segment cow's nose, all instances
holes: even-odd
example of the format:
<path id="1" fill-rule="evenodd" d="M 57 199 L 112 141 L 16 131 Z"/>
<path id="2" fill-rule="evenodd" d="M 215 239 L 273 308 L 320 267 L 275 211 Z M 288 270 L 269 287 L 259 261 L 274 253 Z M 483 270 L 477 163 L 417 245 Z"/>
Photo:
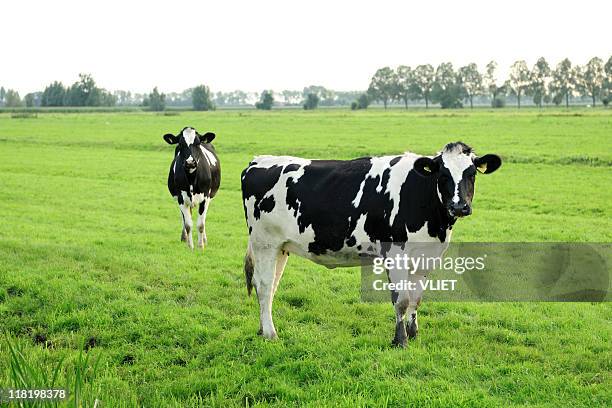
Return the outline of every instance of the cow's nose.
<path id="1" fill-rule="evenodd" d="M 466 203 L 456 203 L 458 204 L 453 204 L 451 209 L 452 209 L 453 214 L 457 216 L 465 216 L 470 215 L 472 210 L 470 205 Z"/>

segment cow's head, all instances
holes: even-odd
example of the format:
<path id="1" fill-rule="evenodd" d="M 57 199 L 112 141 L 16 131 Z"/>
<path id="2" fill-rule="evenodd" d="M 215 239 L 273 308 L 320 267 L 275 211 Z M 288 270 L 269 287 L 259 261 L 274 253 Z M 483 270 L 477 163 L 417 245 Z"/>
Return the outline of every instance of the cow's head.
<path id="1" fill-rule="evenodd" d="M 442 204 L 447 210 L 450 217 L 460 217 L 470 215 L 472 211 L 472 201 L 474 193 L 475 176 L 477 171 L 484 174 L 489 174 L 501 167 L 501 158 L 493 154 L 487 154 L 481 157 L 476 156 L 469 146 L 461 142 L 447 144 L 441 152 L 433 158 L 427 157 L 421 157 L 415 161 L 414 168 L 417 173 L 425 177 L 434 177 L 437 185 L 437 192 Z"/>
<path id="2" fill-rule="evenodd" d="M 201 136 L 193 127 L 185 127 L 177 136 L 169 133 L 164 135 L 163 138 L 168 144 L 176 144 L 175 154 L 176 164 L 179 168 L 184 168 L 187 173 L 194 173 L 200 160 L 202 159 L 203 153 L 200 147 L 200 143 L 210 143 L 215 137 L 216 134 L 209 132 Z"/>

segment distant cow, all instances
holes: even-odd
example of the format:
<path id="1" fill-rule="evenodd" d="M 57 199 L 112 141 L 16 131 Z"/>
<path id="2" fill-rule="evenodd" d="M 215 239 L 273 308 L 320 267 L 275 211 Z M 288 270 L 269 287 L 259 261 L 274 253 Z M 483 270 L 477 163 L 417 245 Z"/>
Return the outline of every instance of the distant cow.
<path id="1" fill-rule="evenodd" d="M 207 241 L 205 229 L 205 220 L 207 211 L 211 201 L 215 196 L 219 188 L 221 175 L 219 159 L 211 142 L 215 138 L 215 134 L 209 132 L 203 135 L 198 134 L 193 127 L 185 127 L 178 135 L 166 134 L 162 137 L 168 144 L 176 145 L 175 155 L 170 167 L 168 179 L 168 188 L 171 194 L 178 202 L 180 208 L 182 220 L 182 229 L 181 240 L 186 242 L 189 248 L 193 249 L 192 228 L 193 224 L 192 217 L 192 209 L 198 205 L 198 217 L 197 221 L 198 233 L 198 245 L 201 249 Z"/>
<path id="2" fill-rule="evenodd" d="M 384 243 L 405 243 L 408 248 L 418 242 L 440 243 L 440 257 L 450 240 L 452 227 L 458 217 L 470 215 L 476 171 L 491 173 L 501 166 L 501 159 L 491 153 L 478 158 L 466 143 L 448 143 L 436 157 L 424 157 L 411 153 L 396 156 L 368 157 L 348 161 L 330 160 L 312 160 L 283 156 L 257 156 L 242 173 L 242 191 L 245 214 L 249 232 L 249 239 L 245 262 L 245 273 L 248 292 L 255 287 L 260 307 L 260 334 L 269 339 L 277 337 L 272 318 L 272 302 L 289 254 L 294 253 L 330 268 L 342 266 L 357 266 L 367 254 L 366 246 Z M 422 291 L 391 293 L 396 313 L 396 330 L 393 344 L 404 347 L 408 337 L 417 335 L 417 309 L 420 303 Z M 401 276 L 389 271 L 389 281 L 400 281 Z M 404 325 L 404 317 L 408 311 L 410 320 Z"/>

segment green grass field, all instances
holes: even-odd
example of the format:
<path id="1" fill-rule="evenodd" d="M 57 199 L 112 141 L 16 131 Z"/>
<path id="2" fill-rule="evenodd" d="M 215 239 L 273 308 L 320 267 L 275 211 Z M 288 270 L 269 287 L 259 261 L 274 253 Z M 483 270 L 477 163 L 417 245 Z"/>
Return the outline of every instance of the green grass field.
<path id="1" fill-rule="evenodd" d="M 147 113 L 38 114 L 38 118 L 18 119 L 0 113 L 0 328 L 0 387 L 48 386 L 57 366 L 56 385 L 69 388 L 75 405 L 92 406 L 97 398 L 103 407 L 138 406 L 382 406 L 393 407 L 416 406 L 612 406 L 612 306 L 608 303 L 437 303 L 424 301 L 419 313 L 420 336 L 404 350 L 389 347 L 395 323 L 391 305 L 361 303 L 359 268 L 330 270 L 291 256 L 274 304 L 275 323 L 280 339 L 274 343 L 258 338 L 258 308 L 255 297 L 247 297 L 242 269 L 247 235 L 240 194 L 240 172 L 256 154 L 285 154 L 316 158 L 344 158 L 411 151 L 431 155 L 449 141 L 463 140 L 482 153 L 496 153 L 506 160 L 498 173 L 477 178 L 473 215 L 457 224 L 453 237 L 456 241 L 530 241 L 611 242 L 612 236 L 612 110 L 426 111 L 298 111 L 183 113 L 172 117 Z M 160 138 L 166 132 L 176 132 L 188 125 L 218 134 L 215 143 L 222 165 L 222 185 L 207 217 L 208 248 L 191 253 L 180 241 L 180 215 L 165 186 L 173 149 Z"/>

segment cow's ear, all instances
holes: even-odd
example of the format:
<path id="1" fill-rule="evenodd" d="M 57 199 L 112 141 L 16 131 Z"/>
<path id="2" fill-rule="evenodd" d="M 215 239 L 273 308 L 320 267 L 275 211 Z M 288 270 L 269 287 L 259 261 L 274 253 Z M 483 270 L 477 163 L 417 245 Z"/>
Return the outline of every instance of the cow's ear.
<path id="1" fill-rule="evenodd" d="M 179 138 L 178 137 L 172 134 L 168 133 L 163 136 L 163 139 L 169 144 L 177 144 L 179 140 Z"/>
<path id="2" fill-rule="evenodd" d="M 413 168 L 420 176 L 428 177 L 436 173 L 439 169 L 439 163 L 433 159 L 426 157 L 421 157 L 415 161 Z"/>
<path id="3" fill-rule="evenodd" d="M 202 141 L 203 139 L 204 143 L 211 143 L 213 139 L 214 140 L 216 136 L 215 133 L 210 132 L 206 132 L 202 137 Z"/>
<path id="4" fill-rule="evenodd" d="M 501 165 L 501 158 L 494 154 L 487 154 L 481 157 L 476 157 L 473 162 L 479 172 L 485 174 L 489 174 L 493 172 L 498 169 Z"/>

